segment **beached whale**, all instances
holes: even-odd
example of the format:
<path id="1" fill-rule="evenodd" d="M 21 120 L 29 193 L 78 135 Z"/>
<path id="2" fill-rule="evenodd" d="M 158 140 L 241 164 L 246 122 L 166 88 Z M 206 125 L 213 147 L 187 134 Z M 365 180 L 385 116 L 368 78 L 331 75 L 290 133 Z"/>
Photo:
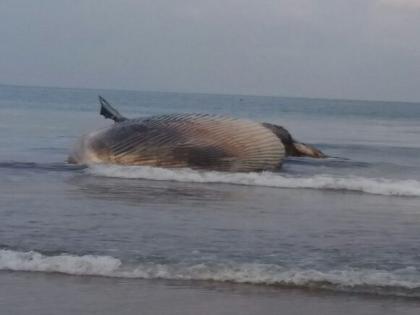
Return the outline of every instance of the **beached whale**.
<path id="1" fill-rule="evenodd" d="M 110 127 L 94 131 L 82 137 L 75 146 L 68 159 L 70 163 L 84 164 L 99 163 L 107 163 L 125 165 L 137 165 L 174 168 L 186 167 L 196 169 L 242 172 L 280 169 L 285 155 L 297 156 L 326 157 L 323 153 L 314 147 L 295 141 L 286 129 L 272 124 L 208 114 L 177 114 L 161 115 L 144 118 L 129 119 L 123 116 L 104 99 L 99 97 L 101 105 L 100 114 L 107 118 L 114 120 L 114 124 Z"/>

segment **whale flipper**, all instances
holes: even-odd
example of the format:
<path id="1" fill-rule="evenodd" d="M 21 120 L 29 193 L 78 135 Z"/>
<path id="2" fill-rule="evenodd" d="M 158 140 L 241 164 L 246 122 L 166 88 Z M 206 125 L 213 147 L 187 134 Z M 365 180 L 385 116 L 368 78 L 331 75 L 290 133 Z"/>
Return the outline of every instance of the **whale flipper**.
<path id="1" fill-rule="evenodd" d="M 99 101 L 101 105 L 100 111 L 100 115 L 104 116 L 107 119 L 111 119 L 115 122 L 121 122 L 127 120 L 127 118 L 123 116 L 114 108 L 110 105 L 108 101 L 106 101 L 103 97 L 99 95 Z"/>

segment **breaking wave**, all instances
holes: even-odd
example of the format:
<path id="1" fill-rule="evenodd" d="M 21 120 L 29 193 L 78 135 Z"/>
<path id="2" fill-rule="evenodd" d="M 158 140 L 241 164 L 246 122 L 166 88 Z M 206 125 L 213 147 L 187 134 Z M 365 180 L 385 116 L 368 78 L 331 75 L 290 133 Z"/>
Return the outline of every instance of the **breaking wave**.
<path id="1" fill-rule="evenodd" d="M 395 180 L 379 178 L 370 178 L 353 176 L 341 177 L 330 175 L 316 175 L 305 177 L 293 177 L 277 173 L 270 172 L 254 173 L 229 173 L 210 171 L 197 171 L 189 169 L 169 169 L 141 166 L 92 165 L 86 171 L 91 174 L 101 176 L 123 178 L 134 178 L 152 180 L 162 180 L 184 182 L 207 183 L 222 183 L 257 186 L 285 188 L 317 189 L 326 190 L 339 190 L 360 192 L 372 194 L 391 196 L 403 196 L 420 197 L 420 182 L 415 180 Z"/>
<path id="2" fill-rule="evenodd" d="M 238 263 L 210 264 L 205 263 L 192 265 L 182 264 L 166 264 L 146 263 L 134 265 L 124 265 L 121 260 L 110 256 L 95 256 L 91 255 L 77 256 L 66 254 L 47 256 L 34 251 L 24 252 L 2 249 L 0 253 L 0 270 L 35 272 L 58 273 L 73 275 L 77 275 L 148 279 L 187 280 L 210 281 L 240 283 L 275 286 L 320 289 L 348 292 L 420 297 L 420 282 L 417 269 L 413 267 L 391 271 L 363 269 L 333 270 L 325 272 L 310 269 L 306 270 L 286 268 L 278 265 L 266 264 L 242 264 Z"/>

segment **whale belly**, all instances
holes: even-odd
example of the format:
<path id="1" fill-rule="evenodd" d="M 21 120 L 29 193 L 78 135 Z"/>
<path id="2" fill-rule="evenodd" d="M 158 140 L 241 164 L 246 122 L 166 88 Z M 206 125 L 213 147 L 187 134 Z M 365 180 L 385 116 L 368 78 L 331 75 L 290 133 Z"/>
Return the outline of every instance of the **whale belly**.
<path id="1" fill-rule="evenodd" d="M 279 168 L 284 157 L 285 151 L 283 144 L 271 131 L 258 123 L 247 120 L 208 115 L 190 114 L 176 114 L 156 116 L 144 119 L 134 119 L 115 124 L 112 127 L 94 132 L 83 137 L 78 144 L 71 156 L 70 160 L 76 163 L 86 164 L 93 163 L 108 163 L 126 165 L 141 165 L 174 168 L 187 167 L 191 168 L 224 171 L 249 171 L 272 170 Z"/>

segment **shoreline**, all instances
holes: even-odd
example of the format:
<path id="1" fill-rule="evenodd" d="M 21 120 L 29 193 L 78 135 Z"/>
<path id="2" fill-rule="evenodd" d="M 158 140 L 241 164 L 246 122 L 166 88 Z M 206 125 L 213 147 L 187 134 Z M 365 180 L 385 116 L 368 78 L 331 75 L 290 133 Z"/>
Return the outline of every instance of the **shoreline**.
<path id="1" fill-rule="evenodd" d="M 220 283 L 205 281 L 151 280 L 74 276 L 26 272 L 0 271 L 0 308 L 6 314 L 77 314 L 143 314 L 258 314 L 281 314 L 285 315 L 304 314 L 361 314 L 382 315 L 391 314 L 412 315 L 417 314 L 420 307 L 420 299 L 345 293 L 336 293 L 316 290 L 316 291 L 292 288 L 262 287 L 244 284 Z"/>

